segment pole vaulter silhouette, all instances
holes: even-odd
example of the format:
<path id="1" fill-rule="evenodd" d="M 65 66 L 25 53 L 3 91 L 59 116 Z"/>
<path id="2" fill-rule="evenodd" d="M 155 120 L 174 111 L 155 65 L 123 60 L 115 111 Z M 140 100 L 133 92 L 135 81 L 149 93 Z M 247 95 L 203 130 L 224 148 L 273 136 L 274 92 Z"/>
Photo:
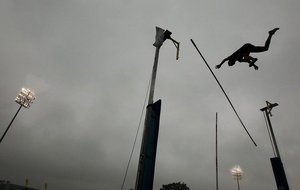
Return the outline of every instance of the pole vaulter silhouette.
<path id="1" fill-rule="evenodd" d="M 257 53 L 266 51 L 270 48 L 269 47 L 271 40 L 272 37 L 279 28 L 275 28 L 269 31 L 269 35 L 266 41 L 264 46 L 255 46 L 249 43 L 247 43 L 245 44 L 231 55 L 226 58 L 219 64 L 214 67 L 217 69 L 219 69 L 227 60 L 229 66 L 233 66 L 237 60 L 239 62 L 244 62 L 249 63 L 249 67 L 251 67 L 253 66 L 255 70 L 258 70 L 258 66 L 254 64 L 258 59 L 251 56 L 250 57 L 250 53 Z"/>

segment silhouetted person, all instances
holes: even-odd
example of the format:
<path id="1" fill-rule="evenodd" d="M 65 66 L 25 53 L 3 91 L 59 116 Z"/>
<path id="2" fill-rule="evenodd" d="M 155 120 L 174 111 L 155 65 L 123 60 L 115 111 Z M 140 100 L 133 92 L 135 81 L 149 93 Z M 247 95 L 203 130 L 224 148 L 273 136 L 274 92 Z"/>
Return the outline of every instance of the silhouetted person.
<path id="1" fill-rule="evenodd" d="M 280 28 L 274 28 L 274 29 L 269 31 L 269 35 L 266 41 L 264 46 L 255 46 L 249 43 L 244 44 L 243 46 L 231 55 L 223 60 L 220 64 L 216 65 L 215 68 L 218 69 L 221 67 L 224 62 L 228 61 L 228 65 L 231 66 L 233 66 L 234 65 L 236 61 L 249 63 L 249 67 L 251 67 L 253 66 L 256 71 L 258 68 L 258 66 L 254 64 L 258 59 L 250 56 L 250 53 L 255 53 L 267 51 L 269 48 L 269 44 L 270 46 L 271 39 L 274 34 Z"/>

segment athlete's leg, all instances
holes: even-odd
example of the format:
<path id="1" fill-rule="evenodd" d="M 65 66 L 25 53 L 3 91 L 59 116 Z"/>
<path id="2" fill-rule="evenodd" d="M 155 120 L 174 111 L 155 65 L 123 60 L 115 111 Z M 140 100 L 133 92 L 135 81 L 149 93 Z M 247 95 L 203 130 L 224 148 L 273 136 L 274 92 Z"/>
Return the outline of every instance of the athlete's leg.
<path id="1" fill-rule="evenodd" d="M 269 48 L 272 36 L 274 35 L 277 30 L 279 30 L 279 28 L 274 28 L 274 29 L 269 31 L 269 35 L 266 41 L 264 46 L 254 46 L 251 50 L 251 52 L 255 52 L 254 53 L 267 51 Z"/>

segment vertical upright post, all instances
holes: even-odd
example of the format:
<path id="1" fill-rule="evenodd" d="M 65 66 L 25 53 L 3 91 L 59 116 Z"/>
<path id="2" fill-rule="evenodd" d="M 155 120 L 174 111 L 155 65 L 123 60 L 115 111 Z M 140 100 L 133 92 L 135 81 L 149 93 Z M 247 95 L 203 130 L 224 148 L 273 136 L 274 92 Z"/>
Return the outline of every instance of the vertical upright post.
<path id="1" fill-rule="evenodd" d="M 215 134 L 216 132 L 215 136 L 216 135 L 215 139 L 216 137 L 216 148 L 215 146 L 216 154 L 216 190 L 218 190 L 218 124 L 217 126 L 218 118 L 218 114 L 216 111 L 216 129 Z"/>
<path id="2" fill-rule="evenodd" d="M 240 190 L 239 178 L 237 178 L 237 182 L 238 190 Z"/>
<path id="3" fill-rule="evenodd" d="M 273 130 L 269 115 L 270 115 L 266 109 L 265 112 L 269 128 L 273 144 L 274 144 L 275 152 L 277 157 L 280 157 L 280 154 L 277 143 Z"/>
<path id="4" fill-rule="evenodd" d="M 271 113 L 272 108 L 278 106 L 278 104 L 276 103 L 272 104 L 267 101 L 266 100 L 267 106 L 259 110 L 264 111 L 267 119 L 268 125 L 269 126 L 267 126 L 270 132 L 271 143 L 273 143 L 275 150 L 275 157 L 270 159 L 272 166 L 273 171 L 276 183 L 278 190 L 289 190 L 289 186 L 287 180 L 285 172 L 281 159 L 275 136 L 273 130 L 269 115 L 272 116 Z"/>
<path id="5" fill-rule="evenodd" d="M 151 80 L 150 90 L 149 94 L 148 105 L 153 103 L 154 92 L 156 79 L 157 69 L 158 64 L 159 52 L 161 46 L 159 46 L 157 47 L 156 48 L 154 62 L 152 73 Z"/>
<path id="6" fill-rule="evenodd" d="M 156 39 L 154 44 L 153 44 L 156 48 L 153 68 L 152 72 L 148 104 L 145 119 L 144 128 L 141 147 L 140 151 L 140 155 L 137 174 L 135 188 L 135 190 L 152 190 L 153 186 L 154 173 L 158 136 L 161 105 L 161 100 L 154 103 L 153 102 L 157 70 L 159 54 L 159 50 L 163 43 L 166 39 L 170 39 L 174 42 L 170 36 L 171 32 L 167 30 L 164 30 L 156 26 Z"/>
<path id="7" fill-rule="evenodd" d="M 135 188 L 137 190 L 152 190 L 154 177 L 155 167 L 156 155 L 158 138 L 159 130 L 159 126 L 161 106 L 161 100 L 158 101 L 150 105 L 148 105 L 146 114 L 142 144 L 140 152 L 140 156 L 137 176 Z"/>
<path id="8" fill-rule="evenodd" d="M 25 186 L 28 187 L 29 185 L 29 179 L 27 177 L 25 181 Z"/>
<path id="9" fill-rule="evenodd" d="M 278 106 L 278 104 L 276 103 L 273 104 L 267 101 L 266 102 L 267 106 L 263 108 L 259 109 L 264 112 L 266 116 L 268 124 L 268 126 L 270 133 L 271 137 L 270 135 L 271 144 L 272 143 L 274 144 L 275 152 L 275 156 L 280 158 L 280 155 L 276 140 L 273 130 L 269 115 L 273 116 L 272 115 L 271 112 L 272 108 Z"/>

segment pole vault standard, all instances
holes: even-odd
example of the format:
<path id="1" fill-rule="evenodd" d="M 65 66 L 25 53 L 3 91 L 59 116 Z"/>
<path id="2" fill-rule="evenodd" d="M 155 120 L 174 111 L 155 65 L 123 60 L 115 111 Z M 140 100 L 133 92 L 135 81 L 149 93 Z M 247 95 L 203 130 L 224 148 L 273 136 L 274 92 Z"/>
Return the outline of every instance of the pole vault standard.
<path id="1" fill-rule="evenodd" d="M 208 68 L 214 77 L 224 94 L 232 108 L 238 118 L 244 129 L 254 144 L 256 147 L 257 145 L 248 131 L 246 127 L 242 121 L 233 105 L 225 91 L 219 81 L 216 76 L 213 72 L 205 59 L 192 39 L 191 40 L 191 41 L 194 46 L 202 58 Z"/>
<path id="2" fill-rule="evenodd" d="M 281 159 L 278 147 L 275 136 L 273 130 L 270 118 L 269 116 L 272 116 L 271 112 L 272 108 L 278 106 L 277 102 L 273 104 L 267 101 L 266 102 L 267 106 L 263 108 L 260 109 L 264 114 L 267 119 L 267 126 L 270 138 L 271 143 L 273 148 L 273 150 L 275 157 L 274 157 L 270 159 L 272 166 L 275 179 L 278 190 L 289 190 L 289 187 L 285 172 Z M 275 148 L 275 152 L 274 150 Z"/>
<path id="3" fill-rule="evenodd" d="M 178 42 L 171 38 L 171 32 L 167 30 L 164 30 L 158 27 L 156 27 L 156 40 L 154 44 L 152 45 L 156 47 L 154 63 L 153 68 L 151 80 L 151 83 L 149 97 L 148 104 L 152 104 L 153 102 L 154 93 L 155 87 L 156 78 L 157 70 L 158 63 L 159 53 L 160 48 L 165 40 L 168 39 L 172 40 L 172 41 L 177 49 L 176 57 L 177 61 L 179 57 L 179 42 Z"/>
<path id="4" fill-rule="evenodd" d="M 164 30 L 156 26 L 156 40 L 154 44 L 153 44 L 156 48 L 153 68 L 150 87 L 149 97 L 148 104 L 146 112 L 144 127 L 143 135 L 140 153 L 137 175 L 136 179 L 135 190 L 152 190 L 154 177 L 155 165 L 156 154 L 158 137 L 161 105 L 161 100 L 156 101 L 158 102 L 153 103 L 154 92 L 155 88 L 155 84 L 157 71 L 159 52 L 160 48 L 165 40 L 168 39 L 172 40 L 177 50 L 176 60 L 178 58 L 179 44 L 180 43 L 171 38 L 171 32 L 167 30 Z"/>

